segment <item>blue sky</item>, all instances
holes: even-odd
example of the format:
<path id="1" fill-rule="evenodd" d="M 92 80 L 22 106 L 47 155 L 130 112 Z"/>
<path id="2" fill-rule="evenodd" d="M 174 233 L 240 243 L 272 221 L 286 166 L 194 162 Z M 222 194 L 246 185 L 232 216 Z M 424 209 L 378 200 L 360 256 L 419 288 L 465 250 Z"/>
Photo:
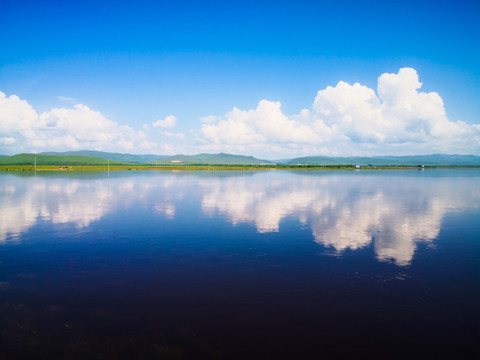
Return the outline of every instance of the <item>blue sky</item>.
<path id="1" fill-rule="evenodd" d="M 222 151 L 271 158 L 306 155 L 357 155 L 447 153 L 480 154 L 480 24 L 480 2 L 476 1 L 181 1 L 77 1 L 4 1 L 0 3 L 0 103 L 0 154 L 10 154 L 26 151 L 93 149 L 123 152 L 169 154 Z"/>

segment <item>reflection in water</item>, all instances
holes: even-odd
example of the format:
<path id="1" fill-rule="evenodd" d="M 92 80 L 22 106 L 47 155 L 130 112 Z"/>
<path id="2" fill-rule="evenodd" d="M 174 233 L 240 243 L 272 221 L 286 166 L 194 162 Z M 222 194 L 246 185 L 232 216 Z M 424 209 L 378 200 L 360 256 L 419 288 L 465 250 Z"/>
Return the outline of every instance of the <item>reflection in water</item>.
<path id="1" fill-rule="evenodd" d="M 240 178 L 211 180 L 203 184 L 204 192 L 202 206 L 205 213 L 211 215 L 216 211 L 227 215 L 233 224 L 240 222 L 253 222 L 259 232 L 278 232 L 281 221 L 287 217 L 293 217 L 310 226 L 316 242 L 331 247 L 340 252 L 346 249 L 356 249 L 369 245 L 373 239 L 376 256 L 381 260 L 392 259 L 399 265 L 408 265 L 411 261 L 418 241 L 430 242 L 438 236 L 443 216 L 449 211 L 459 210 L 480 205 L 480 189 L 473 178 L 446 178 L 411 176 L 382 176 L 377 174 L 370 176 L 350 174 L 319 176 L 307 176 L 291 173 L 282 173 L 275 176 L 244 177 Z"/>
<path id="2" fill-rule="evenodd" d="M 161 181 L 151 178 L 88 178 L 48 177 L 22 178 L 11 176 L 0 178 L 3 186 L 0 191 L 0 243 L 8 238 L 15 239 L 40 220 L 49 221 L 54 224 L 73 224 L 79 228 L 88 227 L 91 222 L 97 221 L 110 212 L 121 209 L 125 209 L 137 202 L 141 202 L 145 206 L 154 202 L 153 207 L 160 213 L 170 218 L 175 215 L 175 208 L 172 202 L 173 198 L 169 190 L 175 184 L 171 176 L 166 176 Z M 175 198 L 181 198 L 181 194 L 177 192 Z"/>
<path id="3" fill-rule="evenodd" d="M 76 178 L 66 176 L 46 177 L 22 177 L 7 175 L 0 177 L 0 241 L 15 239 L 39 221 L 49 221 L 53 224 L 74 224 L 79 228 L 85 227 L 109 213 L 139 204 L 150 208 L 160 216 L 174 221 L 178 202 L 184 201 L 201 210 L 204 216 L 211 217 L 217 215 L 226 216 L 233 225 L 242 222 L 254 223 L 259 233 L 280 231 L 281 222 L 288 218 L 297 220 L 302 224 L 311 228 L 315 241 L 339 252 L 348 249 L 358 249 L 373 244 L 377 258 L 381 260 L 391 259 L 399 265 L 407 265 L 412 261 L 417 241 L 431 242 L 438 237 L 443 217 L 448 212 L 461 210 L 480 205 L 480 190 L 475 177 L 430 176 L 426 173 L 393 172 L 305 172 L 299 173 L 279 171 L 251 173 L 231 172 L 173 173 L 143 173 L 137 176 L 92 177 Z"/>

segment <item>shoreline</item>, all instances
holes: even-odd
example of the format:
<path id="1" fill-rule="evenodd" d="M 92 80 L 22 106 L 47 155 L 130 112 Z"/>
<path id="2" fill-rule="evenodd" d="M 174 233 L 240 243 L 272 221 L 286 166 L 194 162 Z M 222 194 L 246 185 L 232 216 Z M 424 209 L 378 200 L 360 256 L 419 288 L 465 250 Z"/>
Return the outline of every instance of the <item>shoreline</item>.
<path id="1" fill-rule="evenodd" d="M 110 167 L 99 165 L 74 165 L 70 166 L 46 165 L 42 165 L 35 167 L 31 165 L 11 165 L 7 166 L 0 166 L 0 171 L 8 172 L 9 171 L 132 171 L 151 170 L 155 171 L 188 170 L 190 171 L 195 170 L 201 171 L 212 170 L 301 170 L 392 170 L 402 170 L 446 168 L 460 169 L 469 168 L 480 168 L 480 166 L 424 166 L 424 167 L 408 165 L 404 166 L 391 166 L 387 165 L 354 167 L 354 165 L 279 165 L 275 166 L 265 165 L 220 165 L 210 166 L 206 165 L 164 166 L 153 166 L 143 165 L 133 166 L 115 165 Z"/>

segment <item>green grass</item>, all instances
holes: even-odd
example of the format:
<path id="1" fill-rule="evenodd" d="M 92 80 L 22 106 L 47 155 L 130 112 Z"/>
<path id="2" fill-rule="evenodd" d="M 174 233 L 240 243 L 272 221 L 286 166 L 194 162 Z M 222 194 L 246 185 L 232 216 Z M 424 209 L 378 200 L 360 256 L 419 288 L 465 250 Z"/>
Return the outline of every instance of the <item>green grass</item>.
<path id="1" fill-rule="evenodd" d="M 372 157 L 350 157 L 334 158 L 317 156 L 278 161 L 278 164 L 248 156 L 219 153 L 219 154 L 178 155 L 163 157 L 158 156 L 154 159 L 155 155 L 139 155 L 108 153 L 93 151 L 76 151 L 78 152 L 30 154 L 24 153 L 11 156 L 0 156 L 0 166 L 26 166 L 33 165 L 36 157 L 37 166 L 47 165 L 58 166 L 106 166 L 109 158 L 111 166 L 121 165 L 142 167 L 151 166 L 183 168 L 185 167 L 202 169 L 206 166 L 222 168 L 226 167 L 241 168 L 251 166 L 259 168 L 265 167 L 278 169 L 287 168 L 348 168 L 355 164 L 360 164 L 364 168 L 410 167 L 420 164 L 431 166 L 480 166 L 480 157 L 471 155 L 445 155 L 439 154 L 419 156 L 394 156 Z M 89 154 L 97 156 L 87 156 Z"/>
<path id="2" fill-rule="evenodd" d="M 0 166 L 8 166 L 13 165 L 26 166 L 30 165 L 33 166 L 36 158 L 37 167 L 43 165 L 66 166 L 96 165 L 107 165 L 108 160 L 100 158 L 74 155 L 44 155 L 38 154 L 38 155 L 24 153 L 0 158 Z M 129 165 L 131 164 L 115 161 L 110 161 L 110 165 Z"/>
<path id="3" fill-rule="evenodd" d="M 134 164 L 111 164 L 108 168 L 106 164 L 103 165 L 75 165 L 71 166 L 61 165 L 37 165 L 37 171 L 105 171 L 128 170 L 132 171 L 139 170 L 155 170 L 159 171 L 182 170 L 201 170 L 205 171 L 212 170 L 298 170 L 353 170 L 356 168 L 352 165 L 327 165 L 323 166 L 307 165 L 244 165 L 225 165 L 217 166 L 199 165 L 195 166 L 189 165 L 183 165 L 157 166 Z M 0 171 L 31 171 L 35 170 L 34 165 L 0 165 Z M 407 166 L 398 167 L 390 166 L 377 166 L 373 167 L 363 167 L 362 169 L 414 169 L 417 167 Z"/>
<path id="4" fill-rule="evenodd" d="M 180 165 L 187 164 L 187 166 L 216 165 L 214 166 L 226 165 L 233 166 L 256 165 L 274 165 L 270 161 L 258 159 L 251 156 L 235 155 L 222 153 L 218 154 L 210 154 L 202 153 L 204 154 L 190 155 L 182 155 L 182 154 L 166 157 L 157 161 L 158 164 L 171 165 Z M 178 163 L 174 163 L 171 161 L 181 161 Z"/>
<path id="5" fill-rule="evenodd" d="M 193 155 L 188 155 L 178 154 L 173 156 L 146 154 L 141 155 L 133 154 L 111 153 L 99 151 L 85 150 L 77 150 L 79 151 L 56 152 L 44 152 L 39 155 L 66 156 L 84 156 L 114 160 L 119 162 L 149 165 L 161 164 L 168 165 L 184 165 L 185 163 L 189 165 L 246 165 L 273 164 L 271 161 L 263 160 L 248 156 L 228 154 L 223 153 L 215 154 L 209 154 L 205 153 Z M 171 161 L 179 161 L 178 163 Z"/>
<path id="6" fill-rule="evenodd" d="M 28 171 L 35 170 L 34 163 L 36 157 L 36 170 L 40 171 L 49 170 L 61 171 L 78 170 L 86 171 L 129 170 L 280 170 L 284 169 L 289 170 L 299 170 L 320 169 L 329 170 L 340 169 L 351 170 L 356 169 L 354 165 L 331 164 L 327 165 L 307 164 L 303 165 L 289 164 L 223 164 L 187 163 L 164 163 L 150 164 L 128 163 L 116 161 L 109 161 L 109 166 L 107 166 L 109 160 L 101 158 L 77 155 L 62 155 L 28 154 L 24 153 L 16 155 L 3 157 L 0 158 L 0 170 L 5 171 Z M 410 169 L 415 168 L 417 166 L 407 165 L 377 166 L 362 166 L 361 169 Z M 428 169 L 436 166 L 424 166 Z M 463 166 L 466 167 L 479 167 L 477 166 Z"/>
<path id="7" fill-rule="evenodd" d="M 44 152 L 40 154 L 43 155 L 70 156 L 84 156 L 97 158 L 124 163 L 151 163 L 155 164 L 155 161 L 160 161 L 167 156 L 148 154 L 139 155 L 135 154 L 117 153 L 106 152 L 89 150 L 80 150 L 76 151 L 56 152 Z"/>
<path id="8" fill-rule="evenodd" d="M 327 157 L 315 156 L 303 157 L 289 160 L 286 164 L 291 165 L 301 164 L 312 165 L 325 165 L 348 164 L 358 164 L 364 166 L 415 166 L 420 164 L 432 166 L 453 166 L 457 165 L 462 166 L 480 166 L 480 157 L 472 155 L 457 155 L 433 154 L 431 155 L 394 156 L 353 157 Z"/>

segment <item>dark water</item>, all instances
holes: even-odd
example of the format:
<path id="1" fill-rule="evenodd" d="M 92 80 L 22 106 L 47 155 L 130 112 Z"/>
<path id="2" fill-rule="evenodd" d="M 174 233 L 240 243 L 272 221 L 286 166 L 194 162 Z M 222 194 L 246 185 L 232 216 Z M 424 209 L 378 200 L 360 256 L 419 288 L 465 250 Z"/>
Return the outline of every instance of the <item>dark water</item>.
<path id="1" fill-rule="evenodd" d="M 480 170 L 437 170 L 390 171 L 266 171 L 260 172 L 220 171 L 177 172 L 145 171 L 98 173 L 8 173 L 0 174 L 0 285 L 1 359 L 162 359 L 335 358 L 367 355 L 372 358 L 456 356 L 480 351 Z"/>

